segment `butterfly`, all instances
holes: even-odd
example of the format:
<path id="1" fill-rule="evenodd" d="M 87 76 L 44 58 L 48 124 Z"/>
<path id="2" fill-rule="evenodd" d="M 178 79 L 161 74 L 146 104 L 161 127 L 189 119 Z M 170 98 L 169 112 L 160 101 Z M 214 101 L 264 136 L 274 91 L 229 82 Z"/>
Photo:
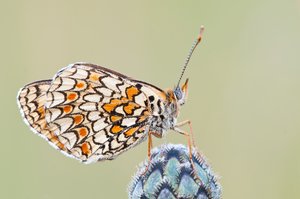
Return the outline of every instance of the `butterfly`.
<path id="1" fill-rule="evenodd" d="M 182 133 L 188 137 L 189 145 L 191 147 L 191 136 L 178 127 L 191 122 L 187 121 L 181 123 L 177 123 L 177 119 L 180 107 L 185 103 L 187 97 L 188 79 L 181 87 L 179 84 L 193 51 L 200 42 L 202 37 L 203 28 L 201 28 L 200 33 L 192 48 L 186 61 L 181 75 L 177 85 L 173 91 L 172 89 L 165 91 L 151 84 L 128 77 L 120 73 L 104 67 L 92 64 L 79 62 L 70 65 L 60 70 L 52 79 L 33 82 L 20 89 L 17 99 L 21 114 L 26 124 L 37 134 L 44 138 L 53 146 L 66 155 L 86 163 L 90 163 L 109 159 L 113 159 L 120 154 L 144 141 L 148 138 L 148 157 L 152 144 L 152 135 L 159 138 L 163 137 L 169 129 Z"/>

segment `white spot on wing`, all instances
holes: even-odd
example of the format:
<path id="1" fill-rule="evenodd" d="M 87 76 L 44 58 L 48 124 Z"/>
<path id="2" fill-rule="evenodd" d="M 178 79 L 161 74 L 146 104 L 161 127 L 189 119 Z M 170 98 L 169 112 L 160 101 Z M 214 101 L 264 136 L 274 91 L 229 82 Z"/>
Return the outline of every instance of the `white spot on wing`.
<path id="1" fill-rule="evenodd" d="M 114 140 L 111 141 L 111 148 L 114 149 L 118 148 L 123 144 L 121 143 L 114 139 Z"/>
<path id="2" fill-rule="evenodd" d="M 68 117 L 64 118 L 63 118 L 56 120 L 55 120 L 54 124 L 55 124 L 59 125 L 60 129 L 59 135 L 60 134 L 64 132 L 70 128 L 73 123 L 73 119 Z M 50 130 L 52 130 L 51 128 Z"/>
<path id="3" fill-rule="evenodd" d="M 29 103 L 33 101 L 37 98 L 37 94 L 33 93 L 35 94 L 30 94 L 26 96 L 28 100 L 27 104 L 28 103 Z"/>
<path id="4" fill-rule="evenodd" d="M 122 133 L 118 136 L 118 140 L 122 142 L 126 141 L 128 138 L 125 137 L 124 133 Z"/>
<path id="5" fill-rule="evenodd" d="M 76 68 L 71 68 L 73 65 L 74 64 L 67 66 L 69 67 L 64 68 L 58 72 L 58 75 L 61 77 L 68 77 L 73 74 L 76 70 Z"/>
<path id="6" fill-rule="evenodd" d="M 111 97 L 109 96 L 111 96 L 113 91 L 107 88 L 103 87 L 99 88 L 96 89 L 96 90 L 101 93 L 105 96 Z"/>
<path id="7" fill-rule="evenodd" d="M 88 120 L 93 121 L 99 120 L 101 118 L 99 112 L 97 111 L 91 111 L 93 112 L 89 112 L 88 116 Z"/>
<path id="8" fill-rule="evenodd" d="M 136 124 L 136 118 L 134 117 L 130 118 L 124 118 L 122 121 L 122 126 L 131 126 L 135 124 Z"/>
<path id="9" fill-rule="evenodd" d="M 123 110 L 123 106 L 120 106 L 118 107 L 114 110 L 118 113 L 123 114 L 121 115 L 126 115 Z"/>
<path id="10" fill-rule="evenodd" d="M 60 110 L 55 108 L 52 108 L 47 110 L 47 115 L 51 116 L 48 118 L 47 116 L 47 122 L 51 122 L 57 119 L 58 117 L 61 113 L 61 112 Z"/>
<path id="11" fill-rule="evenodd" d="M 128 139 L 127 140 L 126 144 L 130 145 L 130 144 L 134 143 L 133 137 L 131 137 Z"/>
<path id="12" fill-rule="evenodd" d="M 142 114 L 142 112 L 146 109 L 142 107 L 139 108 L 134 110 L 134 114 L 132 115 L 138 116 Z"/>
<path id="13" fill-rule="evenodd" d="M 46 108 L 50 108 L 58 105 L 59 104 L 63 103 L 65 101 L 65 97 L 62 93 L 58 92 L 49 92 L 47 95 L 46 104 Z"/>
<path id="14" fill-rule="evenodd" d="M 101 130 L 101 131 L 95 134 L 94 137 L 95 142 L 100 143 L 105 143 L 108 139 L 109 138 L 105 135 L 105 131 L 103 130 Z"/>
<path id="15" fill-rule="evenodd" d="M 146 106 L 145 101 L 147 100 L 144 94 L 142 93 L 138 94 L 140 95 L 135 96 L 134 100 L 135 98 L 135 103 L 139 104 L 140 106 L 144 106 L 145 107 Z"/>
<path id="16" fill-rule="evenodd" d="M 96 111 L 97 110 L 96 105 L 96 103 L 88 102 L 86 103 L 84 103 L 80 105 L 80 109 L 81 109 L 85 111 Z"/>
<path id="17" fill-rule="evenodd" d="M 53 86 L 57 84 L 62 84 L 55 90 L 60 91 L 64 91 L 73 89 L 73 88 L 76 83 L 74 79 L 66 78 L 58 78 L 52 83 L 52 87 Z"/>
<path id="18" fill-rule="evenodd" d="M 103 154 L 105 154 L 108 150 L 109 152 L 109 142 L 105 142 L 104 145 Z"/>
<path id="19" fill-rule="evenodd" d="M 126 89 L 130 86 L 127 84 L 126 84 L 119 86 L 119 87 L 122 92 L 122 94 L 121 92 L 122 96 L 126 96 Z"/>
<path id="20" fill-rule="evenodd" d="M 74 132 L 66 132 L 68 133 L 63 133 L 60 137 L 59 135 L 59 139 L 65 146 L 65 147 L 69 149 L 73 147 L 76 143 L 77 138 Z M 61 140 L 64 139 L 64 141 Z"/>
<path id="21" fill-rule="evenodd" d="M 104 123 L 105 119 L 106 118 L 102 118 L 93 123 L 93 130 L 97 132 L 105 128 L 108 124 L 105 122 Z"/>
<path id="22" fill-rule="evenodd" d="M 123 83 L 122 82 L 116 79 L 109 77 L 104 77 L 106 78 L 102 78 L 102 82 L 103 82 L 105 86 L 112 90 L 116 92 L 120 92 L 116 85 L 117 84 Z"/>
<path id="23" fill-rule="evenodd" d="M 27 106 L 28 106 L 30 110 L 36 110 L 36 107 L 34 103 L 28 103 Z"/>
<path id="24" fill-rule="evenodd" d="M 76 73 L 73 75 L 72 76 L 73 78 L 80 79 L 87 79 L 88 77 L 88 72 L 86 70 L 78 68 Z"/>
<path id="25" fill-rule="evenodd" d="M 101 95 L 97 94 L 88 94 L 83 97 L 83 98 L 85 101 L 94 102 L 100 102 L 102 97 Z"/>

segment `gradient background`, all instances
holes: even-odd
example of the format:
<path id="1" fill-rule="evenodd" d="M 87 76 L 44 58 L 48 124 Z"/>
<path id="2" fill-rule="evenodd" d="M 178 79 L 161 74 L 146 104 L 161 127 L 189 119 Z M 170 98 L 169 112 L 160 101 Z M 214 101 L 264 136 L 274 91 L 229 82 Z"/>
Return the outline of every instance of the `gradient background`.
<path id="1" fill-rule="evenodd" d="M 201 151 L 206 155 L 215 172 L 220 175 L 224 199 L 247 199 L 260 198 L 265 199 L 300 198 L 300 30 L 300 0 L 281 1 L 265 0 L 241 1 L 150 1 L 120 1 L 114 4 L 107 1 L 43 1 L 39 0 L 17 1 L 2 1 L 0 6 L 1 44 L 1 130 L 0 198 L 50 199 L 55 198 L 127 198 L 126 188 L 139 163 L 146 158 L 146 142 L 120 156 L 116 160 L 86 165 L 66 157 L 48 145 L 44 140 L 30 132 L 29 128 L 23 123 L 16 104 L 16 96 L 20 87 L 32 81 L 51 78 L 62 67 L 78 61 L 85 61 L 108 67 L 125 74 L 148 82 L 163 88 L 173 87 L 176 83 L 186 56 L 202 24 L 206 29 L 202 43 L 195 52 L 185 76 L 190 78 L 189 93 L 189 100 L 182 109 L 179 120 L 192 119 L 196 142 Z M 186 140 L 180 135 L 170 132 L 165 140 L 154 139 L 155 145 L 167 142 L 186 144 Z"/>

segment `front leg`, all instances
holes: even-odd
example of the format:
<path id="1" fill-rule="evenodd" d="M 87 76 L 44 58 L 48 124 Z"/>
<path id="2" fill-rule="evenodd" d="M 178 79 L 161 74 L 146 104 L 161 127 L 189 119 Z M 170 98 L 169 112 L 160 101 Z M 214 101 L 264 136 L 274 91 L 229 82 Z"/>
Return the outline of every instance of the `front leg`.
<path id="1" fill-rule="evenodd" d="M 189 135 L 191 140 L 190 140 L 193 147 L 196 147 L 195 143 L 194 139 L 195 141 L 194 137 L 192 127 L 191 121 L 190 120 L 186 120 L 181 122 L 180 122 L 176 124 L 174 129 L 176 132 L 175 128 L 178 130 L 177 126 L 178 127 L 180 127 L 185 125 L 188 124 L 190 129 Z M 179 130 L 182 131 L 180 128 Z M 182 132 L 181 134 L 183 134 Z"/>
<path id="2" fill-rule="evenodd" d="M 194 164 L 192 153 L 192 145 L 195 149 L 194 137 L 193 136 L 191 122 L 190 120 L 187 120 L 176 124 L 174 128 L 173 129 L 174 131 L 179 133 L 183 135 L 187 138 L 188 142 L 189 156 L 191 162 L 191 166 L 194 172 L 197 173 L 197 171 Z M 190 133 L 187 132 L 182 130 L 179 128 L 177 128 L 186 124 L 188 124 L 190 128 Z M 196 175 L 199 181 L 201 182 L 200 177 L 197 175 Z"/>
<path id="3" fill-rule="evenodd" d="M 147 165 L 145 170 L 143 174 L 144 175 L 148 170 L 151 160 L 151 149 L 153 148 L 152 135 L 158 138 L 162 138 L 162 135 L 158 133 L 149 131 L 148 134 L 148 147 L 147 151 L 148 159 L 148 165 Z"/>
<path id="4" fill-rule="evenodd" d="M 183 135 L 187 138 L 189 151 L 189 156 L 192 162 L 192 144 L 191 137 L 189 133 L 180 129 L 176 127 L 173 128 L 174 131 L 179 133 Z"/>

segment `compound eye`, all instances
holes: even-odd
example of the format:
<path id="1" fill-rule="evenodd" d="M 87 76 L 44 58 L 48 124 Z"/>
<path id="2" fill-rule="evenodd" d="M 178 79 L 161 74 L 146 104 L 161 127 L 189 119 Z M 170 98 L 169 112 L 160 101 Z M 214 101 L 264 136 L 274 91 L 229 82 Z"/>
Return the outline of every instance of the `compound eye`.
<path id="1" fill-rule="evenodd" d="M 177 100 L 181 100 L 183 96 L 183 95 L 182 91 L 180 87 L 176 87 L 174 91 L 175 97 L 176 95 Z"/>

